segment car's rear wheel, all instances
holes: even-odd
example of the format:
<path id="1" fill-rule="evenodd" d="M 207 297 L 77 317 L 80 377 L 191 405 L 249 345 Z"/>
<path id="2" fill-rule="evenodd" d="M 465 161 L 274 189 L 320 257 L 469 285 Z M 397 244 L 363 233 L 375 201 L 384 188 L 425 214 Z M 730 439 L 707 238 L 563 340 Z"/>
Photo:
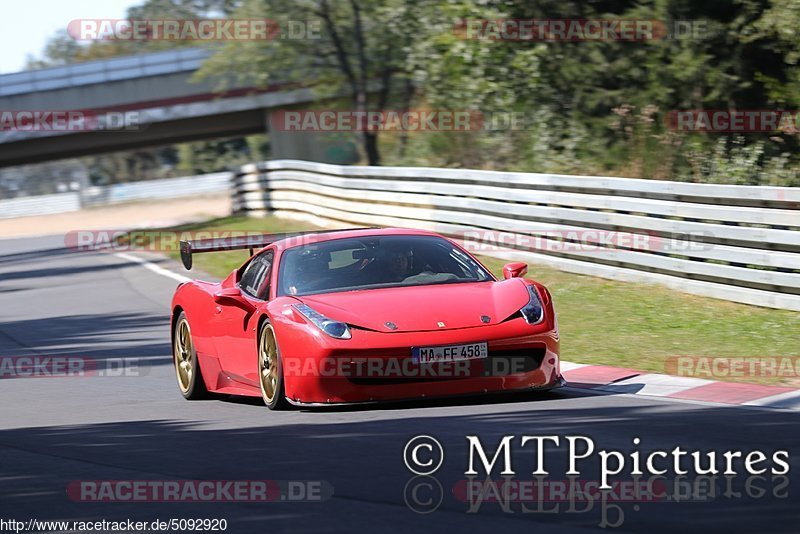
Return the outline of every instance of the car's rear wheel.
<path id="1" fill-rule="evenodd" d="M 209 393 L 205 386 L 191 334 L 189 323 L 184 312 L 181 313 L 175 323 L 175 328 L 173 334 L 173 360 L 179 389 L 185 399 L 194 400 L 209 398 Z"/>
<path id="2" fill-rule="evenodd" d="M 265 322 L 261 328 L 258 345 L 258 370 L 260 387 L 263 399 L 268 408 L 275 410 L 285 409 L 288 405 L 285 397 L 282 362 L 274 330 L 271 324 Z"/>

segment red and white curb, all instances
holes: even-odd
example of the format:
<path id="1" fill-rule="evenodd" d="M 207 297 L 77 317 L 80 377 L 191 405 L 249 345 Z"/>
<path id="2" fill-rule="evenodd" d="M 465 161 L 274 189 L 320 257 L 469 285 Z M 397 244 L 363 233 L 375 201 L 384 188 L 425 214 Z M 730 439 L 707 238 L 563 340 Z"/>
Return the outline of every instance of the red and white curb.
<path id="1" fill-rule="evenodd" d="M 561 370 L 568 387 L 608 393 L 629 394 L 712 403 L 762 407 L 779 409 L 800 410 L 800 389 L 790 387 L 716 381 L 690 377 L 683 377 L 643 372 L 638 370 L 598 365 L 569 363 L 561 361 Z"/>

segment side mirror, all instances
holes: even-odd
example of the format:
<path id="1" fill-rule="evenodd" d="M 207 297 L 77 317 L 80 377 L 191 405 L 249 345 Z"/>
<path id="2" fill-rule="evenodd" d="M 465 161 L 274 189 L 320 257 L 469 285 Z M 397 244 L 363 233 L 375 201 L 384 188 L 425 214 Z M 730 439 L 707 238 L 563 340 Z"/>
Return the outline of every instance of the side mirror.
<path id="1" fill-rule="evenodd" d="M 224 305 L 235 306 L 247 312 L 254 311 L 255 307 L 242 293 L 238 287 L 229 287 L 221 290 L 213 296 L 215 303 Z"/>
<path id="2" fill-rule="evenodd" d="M 503 274 L 505 279 L 516 278 L 522 277 L 527 274 L 528 268 L 526 263 L 520 262 L 514 262 L 506 264 L 503 268 Z"/>
<path id="3" fill-rule="evenodd" d="M 214 299 L 215 303 L 224 304 L 230 304 L 239 303 L 243 301 L 242 294 L 238 287 L 230 287 L 222 289 L 219 293 L 214 294 Z"/>

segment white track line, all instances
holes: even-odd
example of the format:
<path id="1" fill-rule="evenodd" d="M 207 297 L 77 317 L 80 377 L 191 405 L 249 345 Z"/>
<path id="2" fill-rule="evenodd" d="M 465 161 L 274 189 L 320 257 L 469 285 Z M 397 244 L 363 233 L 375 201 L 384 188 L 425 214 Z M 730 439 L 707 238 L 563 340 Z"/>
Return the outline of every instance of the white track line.
<path id="1" fill-rule="evenodd" d="M 678 377 L 669 375 L 655 374 L 647 373 L 609 384 L 598 386 L 601 390 L 623 393 L 633 393 L 641 395 L 660 397 L 665 397 L 694 388 L 713 383 L 713 381 L 690 377 Z"/>
<path id="2" fill-rule="evenodd" d="M 588 364 L 580 364 L 564 361 L 560 361 L 560 369 L 562 373 L 588 366 Z"/>
<path id="3" fill-rule="evenodd" d="M 746 405 L 777 408 L 800 409 L 800 391 L 791 391 L 742 403 Z"/>
<path id="4" fill-rule="evenodd" d="M 187 282 L 193 280 L 190 278 L 173 272 L 146 260 L 126 253 L 114 253 L 115 256 L 128 261 L 136 263 L 157 274 L 170 278 L 179 282 Z"/>

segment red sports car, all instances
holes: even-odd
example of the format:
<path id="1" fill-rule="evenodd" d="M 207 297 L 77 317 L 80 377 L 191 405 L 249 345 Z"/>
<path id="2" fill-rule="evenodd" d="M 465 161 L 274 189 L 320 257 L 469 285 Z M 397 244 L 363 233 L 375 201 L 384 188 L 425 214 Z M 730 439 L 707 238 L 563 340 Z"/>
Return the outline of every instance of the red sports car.
<path id="1" fill-rule="evenodd" d="M 506 264 L 501 282 L 457 243 L 432 232 L 397 229 L 358 229 L 289 235 L 249 237 L 241 241 L 207 240 L 180 243 L 183 264 L 191 269 L 192 253 L 249 248 L 252 256 L 220 283 L 193 281 L 179 285 L 172 302 L 172 336 L 173 356 L 179 388 L 185 399 L 199 399 L 214 393 L 261 396 L 269 408 L 413 399 L 530 389 L 550 389 L 563 384 L 559 367 L 559 333 L 551 297 L 545 286 L 521 277 L 528 271 L 525 263 Z"/>

